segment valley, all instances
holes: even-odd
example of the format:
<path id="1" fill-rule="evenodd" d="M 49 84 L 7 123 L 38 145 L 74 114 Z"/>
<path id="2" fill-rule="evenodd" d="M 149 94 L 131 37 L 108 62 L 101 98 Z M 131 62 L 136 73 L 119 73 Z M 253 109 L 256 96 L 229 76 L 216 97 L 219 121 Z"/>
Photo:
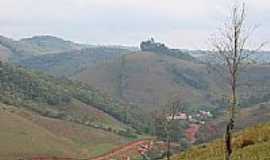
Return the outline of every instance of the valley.
<path id="1" fill-rule="evenodd" d="M 126 156 L 140 159 L 137 142 L 145 142 L 149 138 L 156 138 L 164 141 L 164 137 L 156 137 L 154 119 L 153 115 L 165 109 L 167 104 L 176 98 L 180 98 L 184 108 L 179 114 L 186 114 L 188 118 L 177 121 L 179 133 L 175 134 L 175 143 L 185 146 L 180 150 L 185 150 L 194 145 L 210 142 L 215 139 L 222 137 L 226 123 L 226 116 L 228 101 L 228 88 L 226 79 L 209 70 L 208 65 L 203 59 L 202 55 L 198 56 L 195 51 L 171 49 L 165 48 L 163 52 L 148 50 L 146 51 L 127 47 L 99 46 L 80 44 L 54 37 L 46 36 L 37 36 L 17 41 L 2 37 L 0 41 L 1 46 L 0 55 L 1 59 L 0 72 L 1 79 L 0 88 L 1 115 L 0 127 L 4 129 L 0 134 L 0 139 L 6 147 L 0 151 L 0 158 L 11 160 L 15 158 L 36 159 L 59 157 L 75 159 L 82 159 L 94 157 L 101 159 L 107 156 L 122 158 Z M 240 131 L 245 128 L 268 122 L 270 118 L 269 101 L 270 97 L 269 64 L 264 62 L 249 65 L 241 75 L 241 85 L 239 85 L 239 104 L 237 108 L 237 118 L 235 124 L 235 131 Z M 203 118 L 197 116 L 200 112 L 211 113 L 211 117 Z"/>

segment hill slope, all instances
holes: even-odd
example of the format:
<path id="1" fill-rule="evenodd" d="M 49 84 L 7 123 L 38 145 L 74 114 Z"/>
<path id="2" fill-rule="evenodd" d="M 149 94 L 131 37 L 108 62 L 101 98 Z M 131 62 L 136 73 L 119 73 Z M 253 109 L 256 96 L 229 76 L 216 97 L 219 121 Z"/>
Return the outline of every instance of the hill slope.
<path id="1" fill-rule="evenodd" d="M 224 79 L 219 75 L 213 73 L 209 73 L 206 64 L 179 59 L 169 56 L 158 54 L 151 52 L 137 52 L 137 53 L 125 55 L 119 59 L 104 63 L 100 63 L 94 67 L 89 67 L 76 75 L 72 78 L 95 87 L 117 97 L 122 99 L 127 102 L 140 105 L 145 106 L 151 109 L 154 106 L 162 105 L 166 103 L 176 95 L 181 95 L 186 103 L 186 109 L 189 111 L 201 109 L 205 109 L 213 111 L 226 105 L 224 98 L 228 90 Z M 242 74 L 242 84 L 240 87 L 239 94 L 241 98 L 241 105 L 246 107 L 251 106 L 257 103 L 268 101 L 270 98 L 269 94 L 270 88 L 266 86 L 270 84 L 269 78 L 267 73 L 270 71 L 270 65 L 258 65 L 260 64 L 250 66 L 247 71 Z"/>
<path id="2" fill-rule="evenodd" d="M 268 123 L 268 124 L 257 125 L 257 126 L 252 128 L 248 128 L 241 132 L 234 135 L 233 140 L 234 151 L 233 156 L 233 160 L 254 160 L 269 159 L 270 157 L 270 124 Z M 190 159 L 195 160 L 220 160 L 224 159 L 224 153 L 223 144 L 222 140 L 216 140 L 214 142 L 193 147 L 187 151 L 178 156 L 174 156 L 173 160 L 186 160 Z"/>
<path id="3" fill-rule="evenodd" d="M 245 128 L 249 127 L 254 126 L 259 123 L 265 123 L 270 121 L 270 103 L 268 102 L 269 103 L 264 103 L 260 104 L 247 108 L 242 108 L 240 111 L 239 107 L 237 110 L 235 122 L 235 131 L 239 131 Z M 201 127 L 197 135 L 198 139 L 198 143 L 204 142 L 208 142 L 214 139 L 222 137 L 224 134 L 224 130 L 227 123 L 227 119 L 226 116 L 218 116 L 214 119 L 207 122 L 207 124 Z"/>
<path id="4" fill-rule="evenodd" d="M 17 41 L 12 39 L 1 36 L 0 37 L 0 45 L 7 48 L 10 55 L 17 58 L 21 58 L 25 56 L 41 55 L 55 53 L 67 51 L 71 50 L 84 48 L 88 46 L 86 46 L 77 44 L 70 41 L 66 41 L 62 39 L 56 37 L 50 36 L 36 36 L 31 38 L 27 38 L 20 40 Z"/>
<path id="5" fill-rule="evenodd" d="M 0 134 L 0 159 L 11 160 L 21 158 L 28 158 L 38 156 L 54 157 L 52 156 L 62 157 L 85 158 L 102 154 L 109 151 L 113 148 L 126 143 L 130 141 L 126 138 L 116 134 L 89 127 L 66 121 L 44 117 L 26 110 L 11 106 L 0 104 L 0 125 L 1 129 Z"/>
<path id="6" fill-rule="evenodd" d="M 118 58 L 123 54 L 129 53 L 131 51 L 124 49 L 105 47 L 94 47 L 92 48 L 86 48 L 79 50 L 75 50 L 67 51 L 55 54 L 50 54 L 39 56 L 37 56 L 17 61 L 16 63 L 25 67 L 32 69 L 43 71 L 57 77 L 63 77 L 61 76 L 69 77 L 85 69 L 85 68 L 94 66 L 96 63 L 109 61 L 113 59 Z"/>
<path id="7" fill-rule="evenodd" d="M 70 121 L 104 130 L 111 132 L 115 132 L 121 135 L 129 136 L 133 136 L 134 131 L 132 128 L 142 129 L 145 124 L 142 117 L 136 112 L 141 112 L 134 106 L 126 105 L 86 85 L 83 85 L 79 83 L 75 83 L 68 80 L 58 80 L 48 75 L 23 69 L 23 68 L 7 64 L 1 64 L 0 69 L 0 102 L 26 108 L 37 113 L 44 116 Z M 125 117 L 129 114 L 129 120 Z"/>
<path id="8" fill-rule="evenodd" d="M 201 65 L 188 66 L 193 64 L 188 62 L 168 56 L 165 56 L 149 52 L 143 52 L 139 53 L 136 53 L 123 56 L 122 58 L 111 62 L 106 63 L 102 63 L 96 66 L 97 67 L 88 68 L 84 71 L 76 75 L 74 79 L 79 80 L 92 86 L 96 86 L 99 90 L 104 90 L 125 100 L 132 103 L 148 106 L 160 105 L 164 104 L 174 95 L 180 92 L 184 92 L 191 97 L 194 97 L 192 101 L 196 104 L 196 100 L 195 102 L 194 99 L 203 99 L 202 95 L 198 92 L 199 93 L 194 93 L 197 89 L 189 85 L 188 83 L 192 83 L 191 80 L 184 80 L 182 84 L 178 83 L 171 71 L 177 64 L 181 64 L 181 66 L 185 66 L 187 70 L 192 67 L 197 67 L 193 70 L 199 69 Z M 193 72 L 198 78 L 200 74 L 200 70 L 198 70 Z M 196 80 L 194 76 L 194 83 L 197 83 L 201 80 Z M 204 83 L 202 79 L 200 83 Z"/>

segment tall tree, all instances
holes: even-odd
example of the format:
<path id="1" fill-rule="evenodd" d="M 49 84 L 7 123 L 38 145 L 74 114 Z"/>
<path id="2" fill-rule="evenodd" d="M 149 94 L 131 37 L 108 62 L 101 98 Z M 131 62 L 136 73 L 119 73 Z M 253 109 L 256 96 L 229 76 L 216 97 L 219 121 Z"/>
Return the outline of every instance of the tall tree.
<path id="1" fill-rule="evenodd" d="M 214 50 L 211 54 L 212 54 L 216 61 L 212 63 L 216 71 L 225 75 L 228 79 L 228 83 L 230 91 L 229 111 L 228 122 L 226 126 L 224 143 L 225 147 L 225 160 L 231 160 L 233 151 L 232 146 L 232 132 L 234 128 L 234 123 L 236 114 L 236 110 L 238 103 L 237 89 L 240 79 L 239 75 L 246 65 L 251 63 L 250 56 L 258 50 L 264 45 L 262 44 L 256 49 L 251 50 L 247 48 L 247 43 L 250 37 L 251 32 L 253 32 L 255 28 L 249 28 L 246 23 L 246 13 L 245 2 L 241 5 L 234 5 L 229 22 L 225 24 L 225 27 L 213 38 L 212 43 Z"/>

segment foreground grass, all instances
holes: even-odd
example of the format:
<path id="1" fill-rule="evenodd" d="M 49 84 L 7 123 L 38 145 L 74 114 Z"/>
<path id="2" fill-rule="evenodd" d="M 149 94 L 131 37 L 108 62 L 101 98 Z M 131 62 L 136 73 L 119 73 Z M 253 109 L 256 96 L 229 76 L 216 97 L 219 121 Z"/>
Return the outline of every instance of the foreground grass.
<path id="1" fill-rule="evenodd" d="M 258 125 L 254 127 L 246 129 L 243 131 L 234 135 L 233 141 L 234 151 L 233 156 L 233 160 L 270 160 L 270 123 Z M 222 138 L 211 143 L 192 147 L 192 148 L 185 152 L 180 155 L 175 156 L 172 160 L 224 160 L 224 150 Z"/>

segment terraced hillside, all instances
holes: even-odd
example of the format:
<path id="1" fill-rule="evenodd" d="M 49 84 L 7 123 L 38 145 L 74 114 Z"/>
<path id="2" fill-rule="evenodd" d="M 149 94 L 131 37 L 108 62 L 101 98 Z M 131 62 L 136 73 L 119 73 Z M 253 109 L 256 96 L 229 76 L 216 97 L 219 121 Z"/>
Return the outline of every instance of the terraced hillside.
<path id="1" fill-rule="evenodd" d="M 234 151 L 233 156 L 233 160 L 266 160 L 270 159 L 270 123 L 266 124 L 261 124 L 251 128 L 248 128 L 241 132 L 234 134 L 233 141 Z M 224 149 L 222 140 L 219 139 L 211 143 L 192 147 L 192 148 L 186 151 L 180 155 L 174 157 L 173 160 L 190 160 L 188 159 L 196 160 L 220 160 L 224 159 Z"/>
<path id="2" fill-rule="evenodd" d="M 49 157 L 67 157 L 76 159 L 81 158 L 86 158 L 99 155 L 109 151 L 118 146 L 129 142 L 129 139 L 119 135 L 109 132 L 79 124 L 62 120 L 45 117 L 39 115 L 21 108 L 2 104 L 0 104 L 0 129 L 1 127 L 0 136 L 0 159 L 11 160 L 22 158 L 30 159 L 32 157 L 44 156 Z"/>

